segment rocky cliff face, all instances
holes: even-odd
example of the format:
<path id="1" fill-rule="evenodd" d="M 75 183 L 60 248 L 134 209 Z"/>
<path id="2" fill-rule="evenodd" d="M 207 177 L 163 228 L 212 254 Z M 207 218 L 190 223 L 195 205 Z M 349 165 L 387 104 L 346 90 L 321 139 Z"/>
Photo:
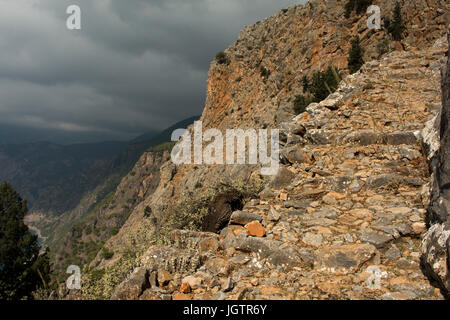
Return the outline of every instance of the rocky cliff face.
<path id="1" fill-rule="evenodd" d="M 169 160 L 168 150 L 158 152 L 144 152 L 128 175 L 122 178 L 115 191 L 106 196 L 103 200 L 93 199 L 91 195 L 87 196 L 66 218 L 66 226 L 56 232 L 51 241 L 56 249 L 54 253 L 54 267 L 59 275 L 65 276 L 65 272 L 68 265 L 73 264 L 81 266 L 94 260 L 98 264 L 102 258 L 108 255 L 107 251 L 99 250 L 110 237 L 116 235 L 135 208 L 143 199 L 153 193 L 160 181 L 160 166 Z M 83 214 L 86 210 L 86 204 L 91 205 L 94 203 L 94 207 L 89 214 Z"/>
<path id="2" fill-rule="evenodd" d="M 442 108 L 438 113 L 435 118 L 430 121 L 430 130 L 425 131 L 429 135 L 435 135 L 434 146 L 428 148 L 429 151 L 431 178 L 430 201 L 428 211 L 428 217 L 430 228 L 424 237 L 422 263 L 423 263 L 424 271 L 437 286 L 442 289 L 442 293 L 450 300 L 450 128 L 449 124 L 450 120 L 450 60 L 442 67 Z M 447 38 L 450 39 L 450 31 Z"/>
<path id="3" fill-rule="evenodd" d="M 103 276 L 99 279 L 91 275 L 89 282 L 102 282 L 103 289 L 91 285 L 88 293 L 91 298 L 100 290 L 103 297 L 122 299 L 160 299 L 183 298 L 205 299 L 282 298 L 297 299 L 320 298 L 441 298 L 420 271 L 420 236 L 425 230 L 426 197 L 424 191 L 429 180 L 426 160 L 421 153 L 420 132 L 431 116 L 440 108 L 439 71 L 448 44 L 444 37 L 449 10 L 445 1 L 404 1 L 403 11 L 408 25 L 404 41 L 390 44 L 397 50 L 376 61 L 378 43 L 388 36 L 384 30 L 374 32 L 367 29 L 365 16 L 343 19 L 345 1 L 316 0 L 301 6 L 293 6 L 242 31 L 236 43 L 225 50 L 225 62 L 213 61 L 209 73 L 206 105 L 201 119 L 205 128 L 282 128 L 282 167 L 255 199 L 243 202 L 220 234 L 175 230 L 170 235 L 168 243 L 153 245 L 151 234 L 179 203 L 202 194 L 220 178 L 249 184 L 260 180 L 258 166 L 239 166 L 175 165 L 169 161 L 162 166 L 160 183 L 156 189 L 139 203 L 121 230 L 104 245 L 114 253 L 114 258 L 101 261 L 95 271 Z M 295 116 L 292 105 L 295 95 L 303 93 L 301 77 L 333 65 L 344 71 L 351 38 L 357 34 L 361 38 L 367 62 L 359 73 L 346 77 L 335 93 L 319 104 L 311 104 L 305 113 Z M 392 1 L 375 1 L 382 9 L 382 16 L 392 12 Z M 126 259 L 131 247 L 144 249 L 132 261 Z M 370 279 L 380 280 L 380 288 L 367 284 Z M 118 286 L 118 280 L 128 274 L 127 279 Z M 152 214 L 145 220 L 146 208 Z"/>

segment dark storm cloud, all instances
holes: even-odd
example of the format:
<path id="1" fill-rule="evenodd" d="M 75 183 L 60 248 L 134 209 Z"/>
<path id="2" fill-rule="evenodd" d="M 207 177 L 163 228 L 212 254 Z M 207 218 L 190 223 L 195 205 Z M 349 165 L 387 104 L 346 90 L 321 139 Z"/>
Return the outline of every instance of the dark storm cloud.
<path id="1" fill-rule="evenodd" d="M 12 1 L 0 0 L 0 126 L 52 130 L 77 133 L 90 134 L 96 137 L 120 139 L 131 138 L 145 131 L 155 129 L 160 130 L 177 121 L 202 112 L 206 87 L 206 79 L 209 63 L 217 52 L 224 49 L 237 39 L 238 32 L 244 27 L 272 14 L 285 7 L 304 1 L 281 0 L 126 0 L 18 0 Z M 82 30 L 69 31 L 66 27 L 66 8 L 72 4 L 80 5 L 82 12 Z"/>

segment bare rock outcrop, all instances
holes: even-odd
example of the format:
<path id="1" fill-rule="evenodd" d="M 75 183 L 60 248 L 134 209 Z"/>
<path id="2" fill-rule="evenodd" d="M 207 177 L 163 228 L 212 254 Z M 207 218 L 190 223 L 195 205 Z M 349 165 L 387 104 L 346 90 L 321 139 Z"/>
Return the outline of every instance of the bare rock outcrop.
<path id="1" fill-rule="evenodd" d="M 438 114 L 439 121 L 433 120 L 435 132 L 439 145 L 439 149 L 431 156 L 430 167 L 432 179 L 430 193 L 430 201 L 428 209 L 428 221 L 431 226 L 424 238 L 423 247 L 422 263 L 424 271 L 430 278 L 442 291 L 445 296 L 450 299 L 450 60 L 442 67 L 442 108 Z M 448 33 L 448 39 L 450 39 L 450 33 Z"/>

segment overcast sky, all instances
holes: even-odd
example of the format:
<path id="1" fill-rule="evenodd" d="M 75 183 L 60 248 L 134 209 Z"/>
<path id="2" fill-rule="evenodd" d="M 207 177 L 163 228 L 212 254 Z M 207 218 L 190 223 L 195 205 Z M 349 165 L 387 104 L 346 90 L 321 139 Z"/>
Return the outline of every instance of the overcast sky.
<path id="1" fill-rule="evenodd" d="M 80 0 L 0 0 L 0 143 L 50 139 L 60 142 L 81 142 L 114 139 L 130 139 L 146 131 L 161 130 L 192 115 L 201 114 L 205 98 L 207 70 L 216 53 L 224 49 L 236 40 L 240 30 L 245 26 L 272 15 L 291 4 L 305 2 L 299 0 Z M 72 4 L 79 5 L 81 9 L 82 30 L 67 30 L 66 25 L 66 8 Z"/>

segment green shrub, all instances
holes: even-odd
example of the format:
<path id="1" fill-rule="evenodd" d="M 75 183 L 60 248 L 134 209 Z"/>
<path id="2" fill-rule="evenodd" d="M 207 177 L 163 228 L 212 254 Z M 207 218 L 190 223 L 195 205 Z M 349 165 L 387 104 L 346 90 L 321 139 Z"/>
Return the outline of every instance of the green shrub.
<path id="1" fill-rule="evenodd" d="M 152 212 L 151 208 L 148 206 L 146 206 L 144 210 L 144 217 L 146 217 L 147 218 L 151 216 Z"/>
<path id="2" fill-rule="evenodd" d="M 196 183 L 194 188 L 197 189 L 204 187 L 203 186 L 201 182 L 198 182 Z"/>
<path id="3" fill-rule="evenodd" d="M 325 72 L 319 71 L 314 72 L 310 80 L 306 75 L 302 77 L 302 84 L 304 93 L 305 91 L 309 95 L 296 95 L 294 102 L 294 111 L 298 114 L 305 112 L 308 105 L 313 102 L 319 102 L 327 98 L 329 94 L 330 94 L 336 91 L 342 78 L 340 73 L 336 69 L 336 68 L 330 65 Z"/>
<path id="4" fill-rule="evenodd" d="M 90 235 L 92 232 L 92 226 L 90 225 L 86 225 L 84 229 L 85 236 L 86 235 Z"/>
<path id="5" fill-rule="evenodd" d="M 95 281 L 97 281 L 101 279 L 105 273 L 105 269 L 101 269 L 99 270 L 93 270 L 90 274 L 91 278 Z"/>
<path id="6" fill-rule="evenodd" d="M 325 99 L 332 93 L 337 89 L 339 84 L 342 79 L 340 74 L 334 67 L 330 66 L 325 72 L 317 71 L 313 74 L 310 87 L 310 91 L 314 97 L 313 102 L 319 102 Z"/>
<path id="7" fill-rule="evenodd" d="M 119 231 L 119 228 L 115 227 L 116 228 L 112 228 L 110 232 L 111 236 L 117 235 Z"/>
<path id="8" fill-rule="evenodd" d="M 353 10 L 355 10 L 357 14 L 359 14 L 364 13 L 371 4 L 372 4 L 373 0 L 348 0 L 345 6 L 345 17 L 348 18 L 350 17 Z"/>
<path id="9" fill-rule="evenodd" d="M 297 95 L 294 101 L 294 110 L 297 115 L 302 113 L 306 111 L 306 107 L 312 102 L 311 99 L 306 97 L 302 95 Z"/>
<path id="10" fill-rule="evenodd" d="M 382 39 L 377 45 L 378 58 L 385 54 L 389 52 L 390 51 L 390 47 L 388 39 Z"/>
<path id="11" fill-rule="evenodd" d="M 236 181 L 221 181 L 204 192 L 195 196 L 191 195 L 181 199 L 173 209 L 166 213 L 161 222 L 157 224 L 157 229 L 153 236 L 152 242 L 156 244 L 163 244 L 168 241 L 168 237 L 171 231 L 176 229 L 196 231 L 201 231 L 204 219 L 210 212 L 210 206 L 217 197 L 227 191 L 233 191 L 242 194 L 243 199 L 248 199 L 256 197 L 262 190 L 265 185 L 265 180 L 251 181 L 245 181 L 240 180 Z"/>
<path id="12" fill-rule="evenodd" d="M 173 142 L 172 141 L 168 142 L 165 142 L 155 146 L 153 146 L 147 149 L 147 152 L 158 152 L 171 151 L 177 142 Z"/>
<path id="13" fill-rule="evenodd" d="M 224 51 L 220 51 L 222 52 L 217 53 L 216 57 L 216 61 L 220 64 L 228 64 L 229 62 L 229 60 L 225 52 Z"/>
<path id="14" fill-rule="evenodd" d="M 310 85 L 308 77 L 305 74 L 302 78 L 302 84 L 303 90 L 304 92 L 308 92 L 310 88 Z"/>
<path id="15" fill-rule="evenodd" d="M 108 249 L 107 248 L 103 248 L 102 253 L 102 258 L 106 260 L 107 260 L 111 259 L 114 255 L 114 253 Z"/>
<path id="16" fill-rule="evenodd" d="M 355 5 L 355 0 L 348 0 L 346 4 L 345 5 L 345 17 L 348 18 L 350 17 Z"/>
<path id="17" fill-rule="evenodd" d="M 396 2 L 396 3 L 393 15 L 393 20 L 388 19 L 387 22 L 385 19 L 385 26 L 387 23 L 387 27 L 388 31 L 392 36 L 393 40 L 398 41 L 400 41 L 403 37 L 403 32 L 404 32 L 406 28 L 403 21 L 401 9 L 401 6 L 399 2 Z"/>
<path id="18" fill-rule="evenodd" d="M 360 40 L 358 36 L 357 36 L 352 40 L 351 44 L 351 48 L 349 52 L 348 61 L 348 67 L 351 74 L 352 74 L 358 71 L 364 63 L 363 56 L 363 50 L 360 44 Z"/>
<path id="19" fill-rule="evenodd" d="M 270 71 L 268 70 L 263 66 L 261 66 L 260 71 L 262 77 L 264 78 L 268 78 L 270 75 Z"/>
<path id="20" fill-rule="evenodd" d="M 113 291 L 117 286 L 120 283 L 131 273 L 138 264 L 139 256 L 135 254 L 128 253 L 123 255 L 119 261 L 113 265 L 104 269 L 91 271 L 87 270 L 83 270 L 83 274 L 87 274 L 82 279 L 81 291 L 83 299 L 88 300 L 93 300 L 98 299 L 107 300 L 111 298 Z"/>

